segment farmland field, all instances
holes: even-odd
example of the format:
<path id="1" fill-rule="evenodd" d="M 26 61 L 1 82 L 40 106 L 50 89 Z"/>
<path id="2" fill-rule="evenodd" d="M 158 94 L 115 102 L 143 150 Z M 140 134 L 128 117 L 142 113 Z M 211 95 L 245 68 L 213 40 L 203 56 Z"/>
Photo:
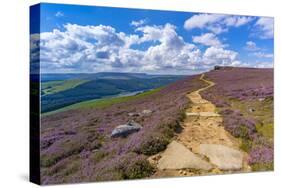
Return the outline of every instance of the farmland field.
<path id="1" fill-rule="evenodd" d="M 84 83 L 88 81 L 86 80 L 66 80 L 64 81 L 53 81 L 43 82 L 41 86 L 41 95 L 45 95 L 57 93 L 68 89 L 74 88 L 79 85 Z"/>
<path id="2" fill-rule="evenodd" d="M 65 111 L 70 110 L 81 108 L 104 108 L 112 105 L 115 104 L 132 100 L 138 99 L 146 96 L 160 91 L 161 89 L 162 88 L 157 88 L 155 89 L 137 94 L 134 91 L 134 94 L 132 95 L 127 96 L 111 97 L 100 99 L 96 99 L 82 102 L 71 105 L 61 108 L 60 109 L 45 113 L 42 114 L 44 115 L 48 115 L 56 113 Z"/>

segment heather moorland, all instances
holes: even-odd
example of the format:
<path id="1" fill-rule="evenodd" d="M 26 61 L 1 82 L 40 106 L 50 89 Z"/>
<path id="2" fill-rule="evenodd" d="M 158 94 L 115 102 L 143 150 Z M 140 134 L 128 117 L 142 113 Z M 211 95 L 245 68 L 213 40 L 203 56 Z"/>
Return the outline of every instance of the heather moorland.
<path id="1" fill-rule="evenodd" d="M 215 82 L 217 85 L 207 91 L 203 92 L 203 96 L 214 103 L 218 107 L 218 111 L 222 114 L 224 118 L 223 125 L 227 131 L 228 131 L 234 136 L 241 140 L 241 149 L 249 153 L 249 163 L 254 171 L 273 170 L 274 152 L 273 142 L 274 118 L 273 106 L 274 102 L 273 100 L 274 96 L 273 69 L 236 68 L 230 67 L 212 71 L 206 74 L 207 78 Z"/>
<path id="2" fill-rule="evenodd" d="M 226 67 L 221 67 L 217 70 L 213 70 L 201 75 L 189 76 L 161 88 L 139 94 L 102 106 L 89 105 L 47 115 L 41 117 L 41 173 L 43 184 L 49 184 L 88 181 L 100 181 L 130 179 L 172 176 L 185 176 L 271 170 L 273 169 L 273 69 L 234 68 Z M 223 167 L 223 161 L 216 163 L 208 153 L 201 148 L 208 143 L 208 149 L 220 145 L 222 150 L 230 159 L 227 163 L 231 164 L 232 155 L 239 155 L 242 159 L 233 158 L 233 165 Z M 125 124 L 129 122 L 134 122 L 142 126 L 140 130 L 121 136 L 113 137 L 112 132 L 119 125 Z M 169 169 L 169 164 L 177 157 L 177 162 L 182 160 L 173 154 L 179 152 L 188 152 L 183 160 L 183 167 Z M 177 166 L 174 162 L 172 166 Z M 205 161 L 209 156 L 209 160 Z"/>
<path id="3" fill-rule="evenodd" d="M 42 180 L 44 184 L 69 182 L 94 181 L 129 179 L 148 177 L 153 174 L 154 170 L 147 160 L 148 156 L 153 155 L 165 149 L 167 145 L 171 140 L 176 132 L 181 130 L 180 123 L 184 116 L 184 110 L 187 106 L 189 102 L 185 96 L 186 93 L 196 90 L 205 85 L 204 83 L 198 80 L 198 76 L 191 76 L 169 85 L 149 95 L 138 96 L 134 99 L 106 107 L 98 108 L 84 108 L 72 110 L 41 117 L 41 154 Z M 126 137 L 114 138 L 110 137 L 112 130 L 118 125 L 128 122 L 129 120 L 133 120 L 141 124 L 143 127 L 140 131 Z M 130 116 L 129 113 L 137 113 L 144 110 L 150 110 L 151 114 L 138 116 Z"/>

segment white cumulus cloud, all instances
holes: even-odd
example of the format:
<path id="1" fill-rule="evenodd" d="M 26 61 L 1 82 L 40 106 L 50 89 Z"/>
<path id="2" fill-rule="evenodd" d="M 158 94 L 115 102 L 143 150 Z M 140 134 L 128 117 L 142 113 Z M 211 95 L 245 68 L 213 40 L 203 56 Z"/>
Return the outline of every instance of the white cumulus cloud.
<path id="1" fill-rule="evenodd" d="M 195 45 L 187 42 L 177 33 L 177 28 L 173 25 L 168 23 L 164 25 L 150 25 L 140 26 L 136 28 L 136 33 L 130 34 L 119 32 L 114 28 L 110 26 L 100 25 L 95 25 L 83 26 L 75 24 L 66 24 L 62 30 L 56 29 L 50 32 L 44 32 L 40 34 L 40 41 L 37 33 L 31 36 L 31 48 L 32 54 L 35 58 L 40 45 L 40 63 L 42 72 L 101 72 L 105 71 L 128 72 L 137 72 L 173 74 L 195 73 L 199 71 L 205 71 L 218 64 L 225 65 L 233 65 L 239 64 L 236 52 L 224 49 L 222 45 L 217 41 L 215 36 L 207 37 L 210 41 L 202 39 L 201 43 L 205 42 L 208 47 L 204 52 Z M 150 44 L 145 50 L 140 50 L 139 45 Z"/>
<path id="2" fill-rule="evenodd" d="M 216 47 L 222 46 L 222 44 L 218 38 L 212 33 L 206 33 L 204 34 L 203 34 L 199 36 L 193 36 L 192 39 L 194 43 L 197 43 L 202 44 L 206 46 L 218 46 Z"/>
<path id="3" fill-rule="evenodd" d="M 133 20 L 130 24 L 131 25 L 137 27 L 141 26 L 147 23 L 148 22 L 147 19 L 141 19 L 143 20 L 139 20 L 137 21 Z"/>
<path id="4" fill-rule="evenodd" d="M 231 65 L 239 65 L 240 63 L 237 59 L 238 53 L 234 51 L 216 47 L 211 47 L 207 48 L 203 56 L 203 58 L 204 62 L 210 65 L 224 65 L 222 66 Z"/>
<path id="5" fill-rule="evenodd" d="M 217 23 L 225 17 L 224 15 L 216 14 L 198 14 L 193 16 L 187 20 L 185 21 L 184 25 L 185 29 L 189 30 L 190 29 L 198 28 L 202 29 L 207 26 L 211 24 Z"/>
<path id="6" fill-rule="evenodd" d="M 266 17 L 263 17 L 259 18 L 255 24 L 256 28 L 257 28 L 257 32 L 256 34 L 259 38 L 264 39 L 272 39 L 274 35 L 274 19 L 272 18 Z"/>
<path id="7" fill-rule="evenodd" d="M 244 16 L 226 16 L 224 20 L 224 23 L 228 26 L 239 27 L 248 23 L 254 19 L 252 17 Z"/>
<path id="8" fill-rule="evenodd" d="M 253 67 L 258 68 L 273 68 L 274 64 L 273 62 L 259 62 L 255 63 L 255 66 Z"/>
<path id="9" fill-rule="evenodd" d="M 246 44 L 246 46 L 244 48 L 245 50 L 250 51 L 255 51 L 260 50 L 259 46 L 258 48 L 255 42 L 251 41 L 247 41 Z"/>
<path id="10" fill-rule="evenodd" d="M 254 52 L 253 55 L 260 58 L 272 58 L 275 56 L 271 53 L 258 52 Z"/>
<path id="11" fill-rule="evenodd" d="M 197 14 L 186 20 L 184 24 L 184 28 L 187 30 L 196 29 L 194 28 L 205 29 L 211 31 L 214 33 L 219 34 L 225 32 L 227 32 L 229 27 L 239 27 L 248 23 L 252 21 L 253 19 L 252 17 L 244 16 L 234 16 L 219 14 Z"/>
<path id="12" fill-rule="evenodd" d="M 64 15 L 64 13 L 60 11 L 56 12 L 55 16 L 58 17 L 63 17 Z"/>

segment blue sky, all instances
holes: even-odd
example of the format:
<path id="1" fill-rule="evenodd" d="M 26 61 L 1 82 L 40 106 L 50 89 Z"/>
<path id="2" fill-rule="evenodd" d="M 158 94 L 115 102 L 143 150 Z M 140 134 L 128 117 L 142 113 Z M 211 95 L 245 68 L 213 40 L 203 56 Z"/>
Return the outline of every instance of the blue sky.
<path id="1" fill-rule="evenodd" d="M 38 53 L 35 49 L 40 47 L 40 59 L 41 71 L 46 73 L 79 72 L 142 72 L 154 74 L 193 74 L 209 70 L 215 65 L 243 66 L 264 68 L 273 66 L 273 19 L 265 17 L 243 16 L 167 11 L 132 9 L 88 6 L 53 4 L 41 4 L 40 33 L 31 25 L 31 51 Z M 33 17 L 30 22 L 35 26 Z"/>

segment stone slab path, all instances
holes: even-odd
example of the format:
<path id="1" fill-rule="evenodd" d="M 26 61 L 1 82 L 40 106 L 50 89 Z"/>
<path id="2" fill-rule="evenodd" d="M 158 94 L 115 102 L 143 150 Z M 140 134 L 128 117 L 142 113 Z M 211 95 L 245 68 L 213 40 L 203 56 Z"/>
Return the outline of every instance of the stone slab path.
<path id="1" fill-rule="evenodd" d="M 186 118 L 182 124 L 183 128 L 182 132 L 178 134 L 175 140 L 168 145 L 165 151 L 149 158 L 149 161 L 156 166 L 157 170 L 153 177 L 182 176 L 186 176 L 210 174 L 216 174 L 227 173 L 235 171 L 241 172 L 245 172 L 250 170 L 246 162 L 247 154 L 243 152 L 239 149 L 240 142 L 226 131 L 222 125 L 223 117 L 216 112 L 216 106 L 209 101 L 202 98 L 200 92 L 214 86 L 216 84 L 205 79 L 204 79 L 204 73 L 199 79 L 209 84 L 208 86 L 193 92 L 186 95 L 188 99 L 192 102 L 192 106 L 186 110 Z"/>
<path id="2" fill-rule="evenodd" d="M 190 168 L 194 169 L 209 170 L 212 168 L 212 165 L 202 159 L 193 153 L 187 148 L 182 144 L 175 141 L 172 141 L 168 146 L 166 150 L 163 154 L 159 161 L 157 166 L 160 170 L 171 169 L 179 169 L 177 170 Z"/>
<path id="3" fill-rule="evenodd" d="M 223 145 L 211 144 L 201 144 L 200 146 L 199 153 L 208 157 L 211 163 L 216 165 L 219 169 L 224 170 L 238 170 L 242 169 L 243 165 L 243 153 L 239 151 Z"/>

